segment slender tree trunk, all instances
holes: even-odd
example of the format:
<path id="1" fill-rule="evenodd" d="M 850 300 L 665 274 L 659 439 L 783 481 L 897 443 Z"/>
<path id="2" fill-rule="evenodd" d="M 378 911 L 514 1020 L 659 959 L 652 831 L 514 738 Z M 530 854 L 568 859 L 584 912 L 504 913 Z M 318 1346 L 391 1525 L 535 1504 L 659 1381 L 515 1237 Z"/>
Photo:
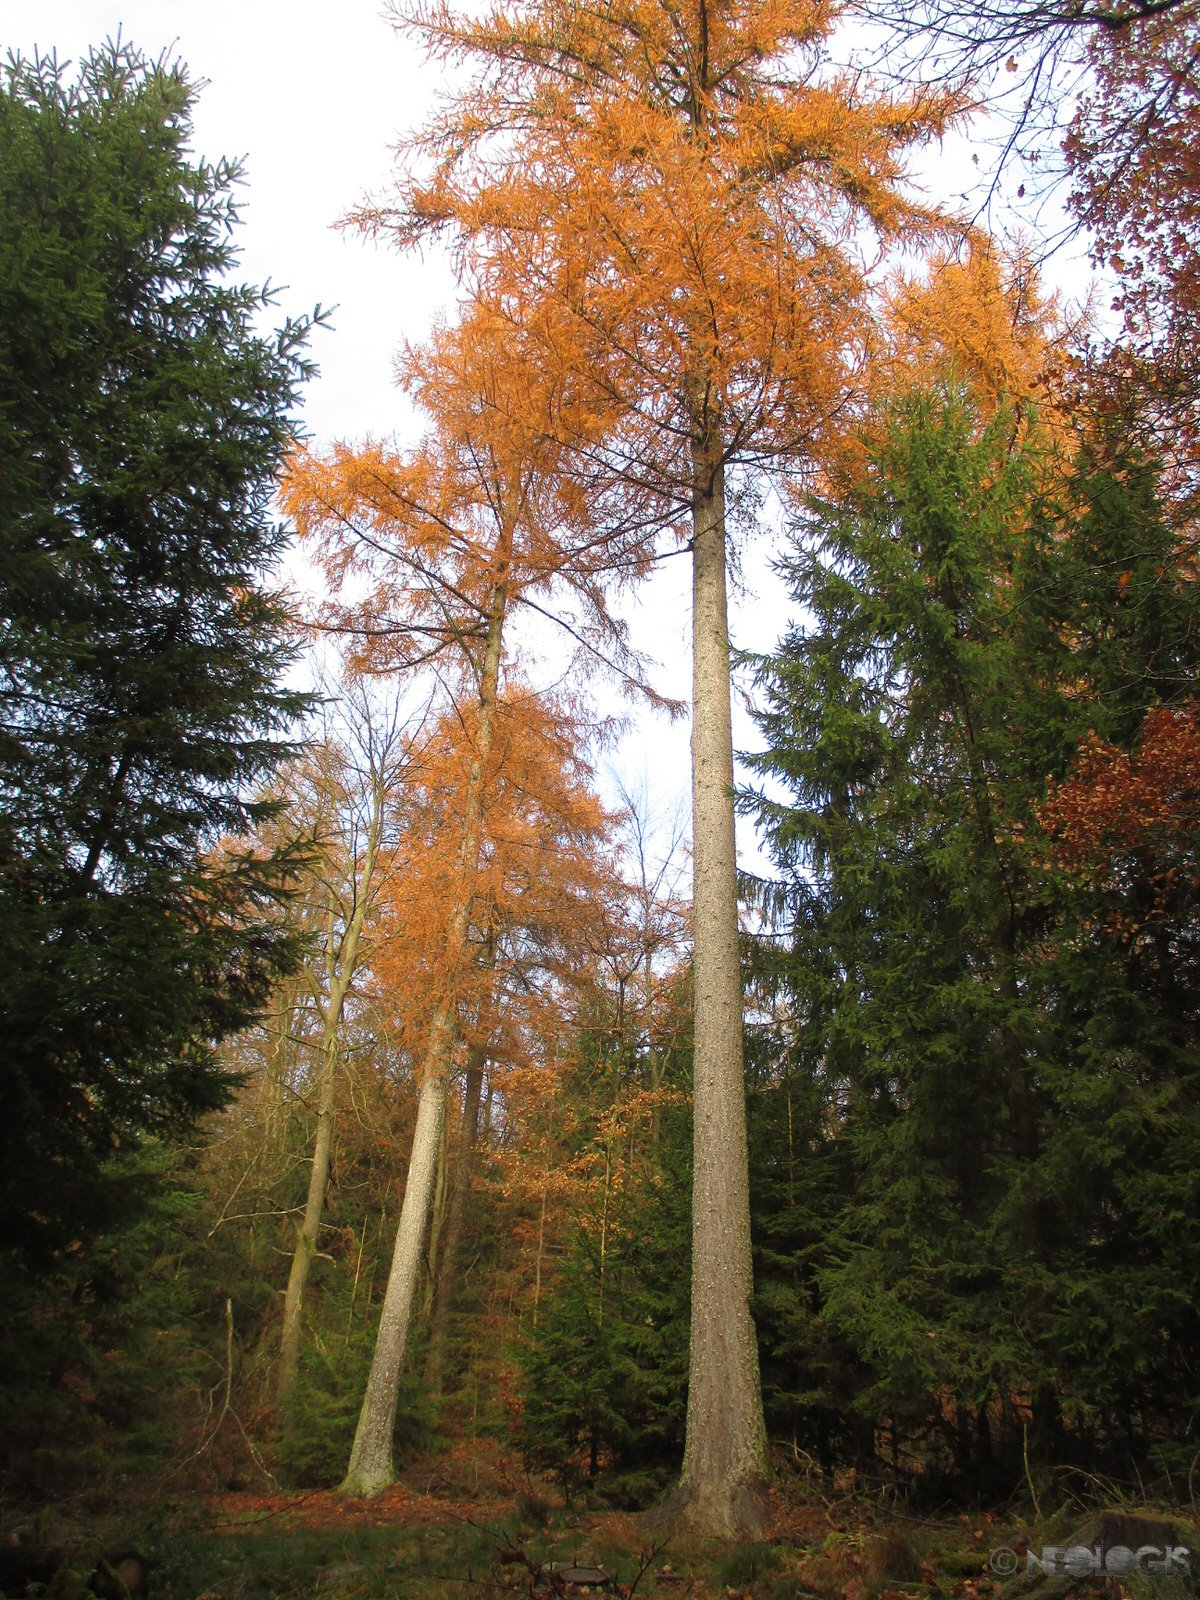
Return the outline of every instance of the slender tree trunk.
<path id="1" fill-rule="evenodd" d="M 694 1151 L 690 1368 L 685 1453 L 680 1486 L 666 1510 L 698 1532 L 732 1538 L 761 1536 L 766 1457 L 756 1339 L 750 1309 L 752 1278 L 736 880 L 723 476 L 719 441 L 710 430 L 694 444 L 693 634 L 694 1022 Z"/>
<path id="2" fill-rule="evenodd" d="M 485 1054 L 480 1046 L 474 1045 L 468 1055 L 462 1117 L 449 1173 L 449 1189 L 441 1253 L 437 1271 L 430 1326 L 425 1374 L 428 1390 L 436 1402 L 442 1395 L 450 1305 L 453 1296 L 454 1282 L 479 1139 L 479 1127 Z"/>
<path id="3" fill-rule="evenodd" d="M 273 1158 L 281 1148 L 284 1139 L 290 1100 L 291 1078 L 294 1071 L 295 1043 L 303 977 L 298 974 L 281 985 L 277 992 L 275 1009 L 264 1018 L 265 1029 L 271 1042 L 266 1071 L 266 1084 L 268 1097 L 265 1136 L 268 1149 Z"/>
<path id="4" fill-rule="evenodd" d="M 543 1267 L 545 1248 L 545 1238 L 548 1194 L 548 1182 L 544 1182 L 539 1218 L 539 1224 L 535 1265 L 535 1275 L 532 1319 L 535 1330 L 539 1322 Z"/>
<path id="5" fill-rule="evenodd" d="M 312 1260 L 316 1252 L 328 1183 L 334 1125 L 337 1043 L 335 1038 L 326 1047 L 318 1090 L 317 1122 L 305 1208 L 293 1255 L 285 1298 L 277 1387 L 277 1403 L 281 1413 L 286 1411 L 294 1392 L 300 1357 L 303 1299 Z"/>
<path id="6" fill-rule="evenodd" d="M 432 1313 L 438 1276 L 440 1271 L 443 1233 L 446 1218 L 450 1160 L 448 1131 L 443 1117 L 443 1128 L 439 1147 L 427 1241 L 424 1252 L 425 1272 L 421 1309 L 421 1321 L 428 1321 Z"/>
<path id="7" fill-rule="evenodd" d="M 477 747 L 469 772 L 457 866 L 458 895 L 446 925 L 446 983 L 434 1017 L 422 1063 L 416 1129 L 390 1273 L 368 1381 L 342 1493 L 373 1496 L 394 1481 L 393 1438 L 400 1377 L 407 1348 L 413 1306 L 421 1269 L 421 1247 L 434 1191 L 457 1028 L 458 976 L 465 956 L 483 832 L 484 788 L 493 739 L 514 524 L 506 518 L 498 539 L 480 679 Z"/>
<path id="8" fill-rule="evenodd" d="M 365 854 L 361 863 L 353 863 L 355 889 L 352 909 L 339 949 L 335 939 L 335 914 L 330 907 L 326 951 L 326 997 L 322 1021 L 322 1061 L 317 1098 L 317 1121 L 305 1208 L 295 1247 L 285 1297 L 276 1397 L 280 1411 L 285 1410 L 294 1391 L 300 1356 L 303 1298 L 313 1258 L 316 1252 L 328 1186 L 334 1127 L 341 1024 L 345 1003 L 356 969 L 360 941 L 381 846 L 386 795 L 383 773 L 374 778 Z"/>

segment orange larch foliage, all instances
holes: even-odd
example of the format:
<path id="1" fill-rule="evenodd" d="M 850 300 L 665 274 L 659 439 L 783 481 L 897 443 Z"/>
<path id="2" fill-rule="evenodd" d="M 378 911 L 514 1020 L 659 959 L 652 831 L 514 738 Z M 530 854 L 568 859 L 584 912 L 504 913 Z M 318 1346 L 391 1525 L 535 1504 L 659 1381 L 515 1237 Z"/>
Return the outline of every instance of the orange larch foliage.
<path id="1" fill-rule="evenodd" d="M 690 503 L 691 467 L 686 448 L 698 407 L 718 419 L 724 459 L 837 449 L 870 329 L 864 300 L 871 238 L 912 245 L 942 232 L 948 219 L 902 190 L 906 150 L 939 134 L 965 103 L 956 93 L 925 90 L 890 99 L 865 91 L 858 77 L 825 69 L 821 48 L 844 6 L 805 0 L 720 4 L 633 0 L 603 7 L 543 2 L 496 6 L 473 18 L 442 4 L 392 7 L 398 22 L 438 57 L 475 67 L 475 77 L 424 131 L 400 146 L 403 170 L 391 204 L 365 206 L 350 219 L 408 245 L 444 232 L 458 244 L 463 271 L 502 308 L 574 407 L 557 418 L 558 437 L 588 447 L 605 438 L 611 466 L 674 502 Z"/>
<path id="2" fill-rule="evenodd" d="M 591 772 L 581 752 L 586 738 L 570 708 L 510 684 L 497 703 L 494 736 L 482 777 L 482 838 L 477 865 L 464 883 L 464 868 L 456 857 L 462 797 L 477 750 L 478 708 L 463 707 L 445 715 L 422 742 L 402 827 L 392 842 L 390 868 L 378 902 L 374 975 L 379 1004 L 404 1052 L 419 1060 L 426 1030 L 440 994 L 452 992 L 460 1017 L 460 1047 L 484 1047 L 494 1072 L 507 1064 L 543 1064 L 561 1028 L 562 991 L 587 959 L 614 874 L 608 841 L 612 821 L 590 787 Z M 462 948 L 444 939 L 442 929 L 447 910 L 465 894 L 469 900 L 467 943 Z"/>
<path id="3" fill-rule="evenodd" d="M 478 671 L 489 612 L 501 583 L 507 611 L 523 606 L 545 613 L 549 596 L 571 595 L 558 612 L 587 654 L 633 672 L 622 629 L 607 610 L 606 588 L 644 571 L 645 536 L 633 497 L 620 507 L 590 492 L 586 471 L 571 471 L 552 439 L 556 399 L 543 373 L 521 361 L 507 324 L 494 307 L 475 301 L 457 326 L 439 331 L 426 346 L 407 348 L 399 363 L 400 380 L 429 420 L 429 431 L 419 447 L 407 451 L 377 440 L 294 454 L 281 489 L 281 503 L 320 562 L 334 596 L 323 608 L 321 622 L 351 637 L 353 665 L 371 672 L 402 670 L 436 660 L 442 669 Z M 604 518 L 604 538 L 596 537 L 596 515 Z"/>
<path id="4" fill-rule="evenodd" d="M 1056 353 L 1063 332 L 1056 300 L 1041 295 L 1035 265 L 1021 252 L 1005 256 L 991 240 L 974 236 L 966 253 L 935 259 L 920 277 L 903 276 L 893 284 L 888 300 L 889 349 L 875 367 L 876 391 L 886 395 L 929 379 L 943 379 L 948 370 L 968 385 L 976 399 L 981 425 L 986 425 L 1004 403 L 1053 402 Z"/>

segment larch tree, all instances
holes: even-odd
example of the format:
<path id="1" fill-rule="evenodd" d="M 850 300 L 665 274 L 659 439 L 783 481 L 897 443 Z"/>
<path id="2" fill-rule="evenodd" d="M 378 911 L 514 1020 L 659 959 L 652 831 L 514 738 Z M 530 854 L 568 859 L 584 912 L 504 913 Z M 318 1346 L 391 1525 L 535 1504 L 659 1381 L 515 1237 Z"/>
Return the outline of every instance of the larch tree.
<path id="1" fill-rule="evenodd" d="M 428 997 L 452 985 L 458 1008 L 456 1066 L 462 1065 L 465 1089 L 454 1149 L 444 1140 L 429 1242 L 426 1308 L 439 1312 L 430 1328 L 429 1368 L 440 1376 L 449 1299 L 478 1133 L 483 1079 L 495 1091 L 514 1067 L 541 1072 L 562 1030 L 560 1016 L 590 969 L 590 959 L 612 890 L 613 869 L 605 844 L 610 821 L 592 792 L 586 733 L 569 705 L 510 681 L 497 699 L 490 756 L 484 770 L 480 857 L 470 904 L 467 959 L 447 949 L 432 925 L 434 911 L 455 893 L 453 854 L 445 845 L 456 834 L 477 742 L 475 707 L 455 707 L 438 721 L 423 749 L 419 794 L 397 843 L 399 867 L 384 890 L 375 980 L 381 1005 L 401 1046 L 417 1060 L 423 1056 L 430 1022 Z M 457 970 L 446 970 L 447 956 L 457 961 Z"/>
<path id="2" fill-rule="evenodd" d="M 692 1325 L 689 1412 L 683 1478 L 670 1513 L 703 1531 L 737 1537 L 760 1529 L 765 1453 L 753 1320 L 744 1106 L 726 579 L 726 469 L 816 458 L 837 440 L 867 338 L 867 255 L 881 243 L 916 243 L 941 221 L 902 192 L 904 151 L 939 134 L 959 105 L 954 95 L 932 91 L 885 101 L 826 65 L 823 46 L 844 7 L 815 1 L 625 0 L 605 8 L 537 0 L 466 15 L 440 3 L 392 10 L 434 55 L 473 66 L 425 131 L 409 141 L 394 199 L 364 208 L 358 221 L 407 245 L 444 234 L 458 243 L 463 271 L 498 303 L 561 395 L 579 396 L 588 431 L 573 438 L 568 417 L 550 419 L 593 469 L 656 499 L 660 525 L 683 529 L 693 557 L 693 770 L 696 1084 Z"/>
<path id="3" fill-rule="evenodd" d="M 642 532 L 634 519 L 605 546 L 591 539 L 579 483 L 554 470 L 542 422 L 550 401 L 542 375 L 505 350 L 503 318 L 478 302 L 459 325 L 405 356 L 406 382 L 432 423 L 425 445 L 406 456 L 377 446 L 296 458 L 283 495 L 301 533 L 318 540 L 327 572 L 338 585 L 352 573 L 369 578 L 367 598 L 334 609 L 337 623 L 358 639 L 364 669 L 390 672 L 429 663 L 444 676 L 470 730 L 472 751 L 457 803 L 459 826 L 441 933 L 443 980 L 434 995 L 419 1070 L 419 1102 L 412 1156 L 370 1377 L 343 1490 L 355 1494 L 376 1494 L 394 1478 L 392 1445 L 398 1390 L 421 1267 L 421 1248 L 434 1191 L 459 1022 L 460 988 L 473 959 L 469 936 L 483 849 L 486 788 L 495 739 L 506 631 L 514 605 L 534 605 L 568 580 L 582 612 L 573 633 L 593 653 L 598 635 L 619 660 L 623 635 L 604 607 L 601 575 L 623 552 L 636 571 Z"/>

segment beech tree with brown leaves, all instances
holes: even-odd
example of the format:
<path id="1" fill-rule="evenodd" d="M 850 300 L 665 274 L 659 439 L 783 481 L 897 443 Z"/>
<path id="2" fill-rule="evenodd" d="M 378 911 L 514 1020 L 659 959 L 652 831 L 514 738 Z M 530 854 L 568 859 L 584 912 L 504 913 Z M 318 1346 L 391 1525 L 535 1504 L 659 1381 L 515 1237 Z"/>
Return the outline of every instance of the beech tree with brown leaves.
<path id="1" fill-rule="evenodd" d="M 1132 754 L 1093 732 L 1084 740 L 1067 779 L 1051 788 L 1039 820 L 1055 842 L 1054 859 L 1094 893 L 1093 923 L 1126 945 L 1160 943 L 1163 968 L 1194 968 L 1198 938 L 1197 905 L 1200 877 L 1197 843 L 1200 835 L 1200 718 L 1195 700 L 1176 707 L 1158 705 L 1146 714 Z"/>

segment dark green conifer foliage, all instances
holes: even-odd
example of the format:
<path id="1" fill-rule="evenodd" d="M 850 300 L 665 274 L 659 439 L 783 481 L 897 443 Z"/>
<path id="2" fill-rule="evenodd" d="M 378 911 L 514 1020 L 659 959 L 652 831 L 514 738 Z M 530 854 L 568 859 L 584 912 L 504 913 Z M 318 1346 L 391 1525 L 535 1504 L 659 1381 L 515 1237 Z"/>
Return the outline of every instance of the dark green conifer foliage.
<path id="1" fill-rule="evenodd" d="M 555 1475 L 569 1494 L 595 1485 L 609 1504 L 644 1505 L 668 1486 L 682 1448 L 687 1379 L 687 1295 L 679 1273 L 688 1245 L 687 1182 L 677 1171 L 646 1176 L 629 1189 L 613 1213 L 603 1262 L 595 1231 L 585 1226 L 576 1229 L 521 1359 L 526 1387 L 520 1439 L 528 1462 Z"/>
<path id="2" fill-rule="evenodd" d="M 348 1315 L 349 1290 L 344 1272 L 327 1274 L 317 1309 L 310 1319 L 309 1340 L 303 1354 L 288 1416 L 283 1421 L 273 1459 L 278 1478 L 290 1487 L 336 1487 L 343 1477 L 354 1435 L 373 1348 L 370 1304 L 356 1308 Z M 401 1377 L 394 1442 L 396 1457 L 402 1464 L 428 1444 L 433 1430 L 428 1394 L 421 1380 L 419 1361 L 425 1350 L 422 1337 L 414 1341 L 415 1359 Z"/>
<path id="3" fill-rule="evenodd" d="M 901 1440 L 909 1462 L 939 1460 L 972 1492 L 1006 1490 L 1021 1474 L 1024 1429 L 1042 1461 L 1075 1458 L 1127 1473 L 1186 1426 L 1168 1396 L 1193 1395 L 1199 1343 L 1194 1179 L 1186 1165 L 1199 1134 L 1195 999 L 1168 1001 L 1161 970 L 1139 973 L 1137 952 L 1117 947 L 1054 866 L 1036 814 L 1050 776 L 1061 777 L 1089 728 L 1127 744 L 1150 703 L 1184 693 L 1195 669 L 1195 584 L 1177 581 L 1175 543 L 1156 506 L 1152 463 L 1081 455 L 1073 475 L 1048 473 L 1036 432 L 1006 413 L 983 426 L 965 394 L 952 386 L 895 400 L 868 481 L 848 503 L 812 507 L 803 544 L 787 564 L 797 602 L 809 612 L 762 671 L 772 702 L 762 722 L 771 747 L 761 763 L 792 797 L 760 806 L 784 884 L 791 948 L 764 968 L 793 998 L 792 1069 L 808 1075 L 809 1123 L 788 1180 L 824 1217 L 819 1242 L 779 1197 L 780 1175 L 759 1190 L 760 1296 L 769 1314 L 788 1271 L 802 1277 L 819 1337 L 796 1376 L 793 1414 L 813 1453 L 828 1454 L 811 1397 L 850 1398 L 872 1437 Z M 764 1318 L 764 1372 L 800 1341 L 784 1315 Z"/>
<path id="4" fill-rule="evenodd" d="M 770 1442 L 782 1461 L 831 1476 L 840 1463 L 870 1464 L 871 1434 L 853 1405 L 863 1379 L 854 1351 L 824 1316 L 820 1274 L 831 1264 L 830 1247 L 855 1177 L 848 1148 L 835 1134 L 838 1107 L 818 1061 L 808 1055 L 808 1045 L 820 1035 L 811 1018 L 797 1031 L 800 1009 L 774 1021 L 752 1021 L 746 1046 L 750 1071 L 749 1120 L 755 1284 L 754 1316 L 759 1343 L 765 1418 Z M 788 986 L 759 953 L 747 990 L 755 998 Z"/>
<path id="5" fill-rule="evenodd" d="M 683 1441 L 687 1389 L 689 1300 L 686 1267 L 690 1245 L 690 1108 L 673 1102 L 638 1127 L 593 1176 L 584 1207 L 574 1219 L 559 1260 L 518 1356 L 524 1377 L 520 1440 L 527 1462 L 557 1478 L 568 1495 L 589 1491 L 611 1504 L 642 1507 L 664 1491 L 676 1472 Z M 581 1064 L 576 1094 L 601 1115 L 615 1096 L 642 1086 L 644 1061 L 618 1034 L 614 1054 Z M 678 1045 L 666 1066 L 666 1082 L 680 1083 L 686 1070 Z M 596 1126 L 585 1114 L 582 1130 Z"/>
<path id="6" fill-rule="evenodd" d="M 149 62 L 121 43 L 89 54 L 72 80 L 54 59 L 10 59 L 0 79 L 0 949 L 2 955 L 0 1117 L 10 1136 L 0 1179 L 0 1236 L 25 1249 L 47 1248 L 95 1225 L 105 1202 L 99 1176 L 105 1152 L 145 1130 L 184 1124 L 226 1093 L 210 1045 L 247 1021 L 289 952 L 275 912 L 288 861 L 210 853 L 222 835 L 246 838 L 265 812 L 246 798 L 274 771 L 305 697 L 281 686 L 295 651 L 285 610 L 261 585 L 285 541 L 269 510 L 275 471 L 291 437 L 308 320 L 290 321 L 274 336 L 255 331 L 268 292 L 222 281 L 236 259 L 231 240 L 238 167 L 195 161 L 188 148 L 193 90 L 182 67 Z"/>
<path id="7" fill-rule="evenodd" d="M 114 1158 L 106 1180 L 123 1194 L 127 1216 L 89 1244 L 60 1253 L 50 1269 L 31 1272 L 23 1262 L 10 1263 L 5 1286 L 5 1315 L 0 1325 L 0 1485 L 16 1503 L 103 1485 L 108 1493 L 128 1479 L 146 1478 L 170 1459 L 179 1435 L 199 1409 L 197 1390 L 213 1377 L 197 1334 L 197 1296 L 190 1278 L 178 1270 L 197 1216 L 196 1196 L 184 1188 L 171 1153 L 153 1146 Z"/>

